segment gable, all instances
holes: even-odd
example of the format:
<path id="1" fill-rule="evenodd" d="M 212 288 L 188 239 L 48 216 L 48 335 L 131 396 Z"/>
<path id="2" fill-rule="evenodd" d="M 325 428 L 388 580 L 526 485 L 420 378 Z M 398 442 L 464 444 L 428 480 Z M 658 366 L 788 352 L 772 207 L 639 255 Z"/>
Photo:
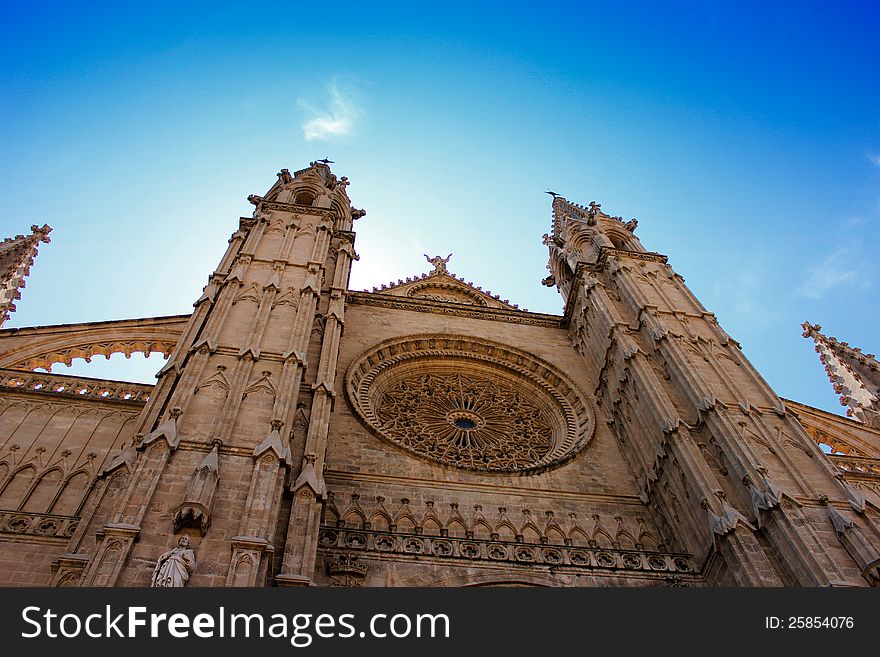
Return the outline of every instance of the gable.
<path id="1" fill-rule="evenodd" d="M 423 299 L 486 308 L 510 310 L 521 310 L 518 306 L 475 285 L 471 282 L 465 282 L 464 278 L 454 276 L 443 270 L 434 272 L 384 285 L 379 288 L 373 288 L 372 292 L 414 299 Z"/>

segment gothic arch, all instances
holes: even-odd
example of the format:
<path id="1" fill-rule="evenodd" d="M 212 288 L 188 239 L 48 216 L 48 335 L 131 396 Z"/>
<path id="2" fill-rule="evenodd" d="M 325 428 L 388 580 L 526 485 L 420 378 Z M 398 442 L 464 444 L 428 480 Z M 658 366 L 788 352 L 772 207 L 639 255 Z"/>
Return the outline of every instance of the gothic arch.
<path id="1" fill-rule="evenodd" d="M 36 467 L 32 464 L 27 464 L 15 470 L 3 485 L 2 490 L 0 490 L 0 508 L 7 509 L 15 509 L 19 508 L 20 502 L 31 488 L 32 483 L 37 473 Z"/>
<path id="2" fill-rule="evenodd" d="M 46 513 L 54 500 L 62 483 L 64 473 L 60 467 L 52 467 L 40 475 L 31 485 L 20 506 L 21 510 L 37 513 Z"/>
<path id="3" fill-rule="evenodd" d="M 565 541 L 565 536 L 560 530 L 555 527 L 552 527 L 546 530 L 545 535 L 547 539 L 549 544 L 558 545 L 564 545 Z"/>
<path id="4" fill-rule="evenodd" d="M 385 512 L 375 512 L 370 518 L 370 528 L 379 531 L 389 531 L 392 523 L 390 518 Z"/>
<path id="5" fill-rule="evenodd" d="M 457 518 L 454 518 L 447 523 L 447 531 L 449 536 L 454 537 L 465 537 L 468 531 L 465 525 Z"/>
<path id="6" fill-rule="evenodd" d="M 316 193 L 312 190 L 308 188 L 303 188 L 298 190 L 293 198 L 293 204 L 307 206 L 311 207 L 314 203 L 317 197 Z"/>
<path id="7" fill-rule="evenodd" d="M 366 521 L 363 513 L 356 509 L 349 509 L 343 517 L 344 526 L 350 528 L 363 529 L 365 525 Z"/>
<path id="8" fill-rule="evenodd" d="M 52 503 L 48 510 L 52 513 L 64 515 L 77 515 L 87 492 L 91 478 L 89 473 L 84 469 L 79 469 L 68 476 L 64 481 L 61 488 Z"/>

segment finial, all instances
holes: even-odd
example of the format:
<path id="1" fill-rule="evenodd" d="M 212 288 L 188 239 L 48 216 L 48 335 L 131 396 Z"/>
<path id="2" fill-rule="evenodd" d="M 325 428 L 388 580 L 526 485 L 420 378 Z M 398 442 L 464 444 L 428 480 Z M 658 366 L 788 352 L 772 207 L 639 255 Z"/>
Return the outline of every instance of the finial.
<path id="1" fill-rule="evenodd" d="M 811 324 L 807 321 L 800 326 L 804 329 L 802 336 L 806 338 L 811 337 L 813 332 L 817 333 L 821 331 L 821 325 L 817 324 Z"/>

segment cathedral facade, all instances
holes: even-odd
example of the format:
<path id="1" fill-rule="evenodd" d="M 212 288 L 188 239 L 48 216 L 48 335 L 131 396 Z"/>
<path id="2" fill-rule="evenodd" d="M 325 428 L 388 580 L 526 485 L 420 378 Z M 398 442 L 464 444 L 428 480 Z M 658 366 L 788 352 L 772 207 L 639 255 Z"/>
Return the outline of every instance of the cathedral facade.
<path id="1" fill-rule="evenodd" d="M 545 285 L 557 287 L 565 302 L 564 315 L 529 313 L 451 273 L 449 256 L 428 258 L 432 271 L 366 292 L 348 289 L 357 221 L 366 213 L 351 206 L 345 177 L 337 178 L 323 161 L 293 173 L 283 169 L 266 196 L 250 196 L 254 216 L 242 219 L 190 315 L 0 330 L 0 584 L 31 586 L 876 586 L 880 580 L 880 439 L 877 360 L 823 336 L 818 326 L 804 325 L 853 413 L 851 420 L 778 397 L 661 255 L 647 249 L 634 234 L 636 223 L 554 196 Z M 169 357 L 153 386 L 37 372 L 73 358 L 135 351 L 164 353 Z M 4 319 L 48 227 L 0 244 Z"/>

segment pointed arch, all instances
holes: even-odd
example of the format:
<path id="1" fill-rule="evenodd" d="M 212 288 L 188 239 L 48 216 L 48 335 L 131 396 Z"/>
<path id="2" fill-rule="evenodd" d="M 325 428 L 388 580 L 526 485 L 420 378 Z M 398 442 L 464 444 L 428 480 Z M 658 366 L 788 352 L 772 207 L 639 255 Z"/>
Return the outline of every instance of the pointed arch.
<path id="1" fill-rule="evenodd" d="M 659 542 L 652 532 L 647 530 L 643 527 L 638 539 L 638 543 L 641 547 L 641 549 L 648 551 L 660 551 Z"/>
<path id="2" fill-rule="evenodd" d="M 599 530 L 593 534 L 592 541 L 599 547 L 609 549 L 614 545 L 614 541 L 608 532 L 603 530 Z"/>
<path id="3" fill-rule="evenodd" d="M 440 536 L 442 527 L 439 521 L 433 515 L 423 520 L 422 525 L 423 533 L 427 535 Z"/>
<path id="4" fill-rule="evenodd" d="M 369 519 L 371 529 L 379 531 L 390 531 L 391 524 L 392 524 L 390 516 L 386 513 L 382 512 L 375 512 Z"/>
<path id="5" fill-rule="evenodd" d="M 55 498 L 62 483 L 63 477 L 63 471 L 58 467 L 53 467 L 42 474 L 33 484 L 19 507 L 25 511 L 37 513 L 43 513 L 47 512 L 52 502 Z"/>
<path id="6" fill-rule="evenodd" d="M 251 283 L 248 287 L 243 287 L 235 297 L 233 301 L 233 305 L 237 304 L 244 301 L 250 301 L 259 304 L 261 297 L 261 293 L 256 283 Z"/>
<path id="7" fill-rule="evenodd" d="M 283 237 L 286 233 L 286 228 L 284 224 L 281 220 L 277 220 L 270 223 L 265 230 L 264 235 L 265 237 L 273 233 L 278 233 Z"/>
<path id="8" fill-rule="evenodd" d="M 547 539 L 548 543 L 555 545 L 563 545 L 565 542 L 565 537 L 561 530 L 554 526 L 545 530 L 545 536 Z"/>
<path id="9" fill-rule="evenodd" d="M 467 534 L 467 528 L 459 518 L 454 518 L 447 522 L 447 532 L 450 537 L 457 537 L 464 538 Z"/>
<path id="10" fill-rule="evenodd" d="M 473 536 L 478 539 L 485 540 L 489 539 L 492 533 L 492 529 L 484 519 L 480 518 L 475 521 L 473 527 Z"/>
<path id="11" fill-rule="evenodd" d="M 327 505 L 324 510 L 324 515 L 323 524 L 331 526 L 340 526 L 340 518 L 338 513 L 334 506 Z"/>
<path id="12" fill-rule="evenodd" d="M 519 534 L 522 536 L 522 541 L 528 543 L 539 543 L 541 540 L 541 533 L 533 523 L 529 522 L 524 524 Z"/>
<path id="13" fill-rule="evenodd" d="M 636 541 L 630 533 L 630 532 L 624 529 L 620 529 L 616 534 L 614 544 L 621 549 L 635 549 L 636 545 Z"/>
<path id="14" fill-rule="evenodd" d="M 363 512 L 358 509 L 348 509 L 343 517 L 344 525 L 345 527 L 349 528 L 364 529 L 366 522 L 366 518 L 363 513 Z"/>
<path id="15" fill-rule="evenodd" d="M 433 501 L 429 501 L 427 504 L 427 508 L 419 524 L 422 527 L 423 533 L 430 535 L 441 535 L 444 528 L 444 525 L 440 519 L 436 514 Z"/>
<path id="16" fill-rule="evenodd" d="M 582 547 L 589 547 L 590 539 L 586 532 L 580 526 L 574 526 L 569 532 L 569 538 L 573 546 Z"/>
<path id="17" fill-rule="evenodd" d="M 78 515 L 81 506 L 88 489 L 91 477 L 85 469 L 81 469 L 68 476 L 64 482 L 62 487 L 55 500 L 49 508 L 49 512 L 62 515 Z"/>
<path id="18" fill-rule="evenodd" d="M 498 524 L 495 528 L 494 533 L 498 535 L 498 539 L 502 541 L 512 541 L 516 540 L 517 532 L 516 528 L 506 519 L 504 519 L 498 523 Z"/>
<path id="19" fill-rule="evenodd" d="M 27 464 L 18 469 L 9 477 L 0 493 L 0 509 L 18 509 L 20 503 L 31 488 L 34 479 L 37 473 L 36 467 L 32 464 Z"/>
<path id="20" fill-rule="evenodd" d="M 397 516 L 394 521 L 396 531 L 404 533 L 415 533 L 415 529 L 417 525 L 415 520 L 412 515 L 408 513 L 404 513 Z"/>

